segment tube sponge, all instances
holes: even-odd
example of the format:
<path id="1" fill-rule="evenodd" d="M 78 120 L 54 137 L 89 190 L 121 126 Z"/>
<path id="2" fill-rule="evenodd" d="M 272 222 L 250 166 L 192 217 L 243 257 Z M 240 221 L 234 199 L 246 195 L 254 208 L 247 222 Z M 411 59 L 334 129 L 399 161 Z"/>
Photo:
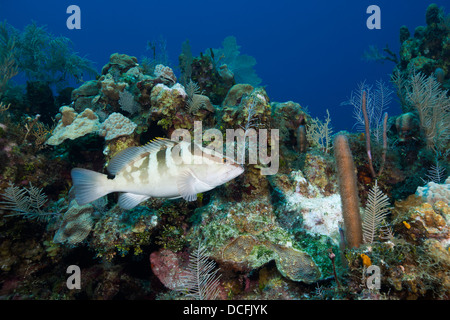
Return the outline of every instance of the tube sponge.
<path id="1" fill-rule="evenodd" d="M 297 143 L 298 151 L 301 153 L 305 153 L 307 148 L 307 138 L 306 129 L 305 125 L 301 125 L 298 127 L 297 134 Z"/>
<path id="2" fill-rule="evenodd" d="M 359 202 L 357 185 L 356 172 L 351 151 L 349 147 L 347 138 L 343 135 L 336 135 L 334 142 L 334 151 L 337 167 L 342 208 L 342 212 L 344 221 L 345 236 L 348 248 L 359 247 L 363 240 L 362 233 L 362 224 L 359 209 Z"/>

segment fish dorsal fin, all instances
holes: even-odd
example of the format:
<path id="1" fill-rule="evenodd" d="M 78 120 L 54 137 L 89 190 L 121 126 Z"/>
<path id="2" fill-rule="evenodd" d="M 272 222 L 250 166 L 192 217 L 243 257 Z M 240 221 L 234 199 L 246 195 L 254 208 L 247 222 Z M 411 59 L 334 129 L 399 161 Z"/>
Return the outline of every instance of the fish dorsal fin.
<path id="1" fill-rule="evenodd" d="M 176 142 L 168 139 L 162 138 L 158 138 L 151 141 L 144 146 L 136 147 L 130 147 L 121 151 L 115 156 L 111 159 L 108 165 L 107 169 L 110 174 L 115 175 L 120 172 L 123 168 L 147 155 L 151 153 L 157 152 L 163 148 L 168 148 L 176 145 Z"/>
<path id="2" fill-rule="evenodd" d="M 190 170 L 184 170 L 179 176 L 177 180 L 177 184 L 178 190 L 182 198 L 188 201 L 195 201 L 197 198 L 197 193 L 195 189 L 195 185 L 197 181 L 197 179 Z"/>
<path id="3" fill-rule="evenodd" d="M 118 203 L 120 207 L 126 210 L 130 210 L 136 206 L 140 203 L 150 198 L 149 196 L 136 194 L 130 193 L 123 193 L 119 195 Z"/>

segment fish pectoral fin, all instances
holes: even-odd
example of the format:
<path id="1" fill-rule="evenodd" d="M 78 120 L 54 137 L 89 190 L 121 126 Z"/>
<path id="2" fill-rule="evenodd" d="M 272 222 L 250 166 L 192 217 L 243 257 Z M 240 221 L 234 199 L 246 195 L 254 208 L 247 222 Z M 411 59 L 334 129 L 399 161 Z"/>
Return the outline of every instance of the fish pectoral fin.
<path id="1" fill-rule="evenodd" d="M 190 170 L 185 170 L 187 171 L 182 172 L 179 177 L 178 176 L 177 183 L 178 191 L 182 198 L 188 201 L 195 201 L 197 198 L 197 193 L 195 189 L 195 185 L 197 181 L 197 179 L 192 173 Z"/>
<path id="2" fill-rule="evenodd" d="M 123 193 L 119 195 L 118 203 L 121 208 L 128 210 L 132 209 L 140 203 L 150 198 L 149 196 L 136 194 L 130 193 Z"/>

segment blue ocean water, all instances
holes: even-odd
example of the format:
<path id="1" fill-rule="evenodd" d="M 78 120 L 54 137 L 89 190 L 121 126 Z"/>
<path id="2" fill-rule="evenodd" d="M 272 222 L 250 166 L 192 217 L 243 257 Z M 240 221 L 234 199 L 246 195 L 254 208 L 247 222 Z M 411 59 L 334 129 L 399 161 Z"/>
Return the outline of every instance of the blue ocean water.
<path id="1" fill-rule="evenodd" d="M 307 106 L 311 115 L 322 119 L 329 109 L 334 130 L 353 130 L 352 108 L 340 105 L 361 80 L 371 84 L 381 79 L 387 82 L 394 66 L 389 60 L 384 63 L 368 62 L 362 59 L 363 52 L 372 44 L 381 49 L 388 45 L 391 50 L 398 54 L 399 46 L 399 27 L 406 24 L 412 34 L 416 26 L 425 25 L 425 13 L 429 1 L 290 1 L 286 0 L 270 1 L 116 1 L 40 1 L 36 2 L 19 0 L 0 2 L 0 20 L 6 20 L 14 27 L 21 30 L 33 21 L 40 25 L 46 25 L 50 33 L 67 37 L 74 41 L 76 52 L 95 62 L 96 69 L 100 72 L 112 53 L 118 52 L 139 57 L 150 54 L 146 47 L 147 42 L 165 38 L 171 66 L 177 73 L 178 59 L 183 41 L 189 39 L 193 55 L 197 56 L 208 49 L 220 47 L 224 38 L 231 35 L 236 37 L 241 53 L 253 56 L 257 62 L 255 69 L 272 101 L 282 102 L 291 100 Z M 74 4 L 81 8 L 81 29 L 69 30 L 66 25 L 68 7 Z M 367 29 L 366 22 L 370 15 L 366 11 L 369 5 L 377 5 L 381 10 L 381 29 Z M 395 98 L 388 111 L 392 115 L 401 113 Z M 445 6 L 448 1 L 433 1 L 439 6 Z"/>

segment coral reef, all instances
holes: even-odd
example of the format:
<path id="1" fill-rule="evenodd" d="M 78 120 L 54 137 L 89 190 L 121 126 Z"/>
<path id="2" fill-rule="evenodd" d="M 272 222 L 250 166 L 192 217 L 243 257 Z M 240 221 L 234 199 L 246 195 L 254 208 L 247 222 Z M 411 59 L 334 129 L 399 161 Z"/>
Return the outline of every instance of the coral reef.
<path id="1" fill-rule="evenodd" d="M 83 112 L 79 114 L 74 111 L 74 109 L 68 106 L 64 106 L 59 109 L 60 113 L 57 115 L 57 119 L 59 118 L 58 124 L 46 142 L 49 145 L 57 146 L 67 139 L 73 140 L 91 133 L 96 133 L 100 128 L 100 124 L 98 116 L 90 109 L 86 108 Z"/>
<path id="2" fill-rule="evenodd" d="M 449 30 L 445 23 L 445 14 L 442 9 L 439 9 L 436 4 L 430 4 L 427 9 L 426 14 L 426 26 L 420 26 L 416 27 L 412 38 L 404 25 L 401 30 L 401 37 L 400 60 L 397 66 L 398 70 L 403 73 L 411 73 L 413 70 L 422 72 L 428 75 L 431 75 L 438 69 L 442 70 L 445 75 L 441 76 L 444 87 L 449 88 L 449 81 L 450 77 L 449 70 L 450 65 L 447 58 L 449 47 Z"/>
<path id="3" fill-rule="evenodd" d="M 115 139 L 115 138 L 123 136 L 127 136 L 133 134 L 137 125 L 131 121 L 131 120 L 119 113 L 112 113 L 101 125 L 101 127 L 99 131 L 99 135 L 104 137 L 106 141 Z"/>
<path id="4" fill-rule="evenodd" d="M 139 255 L 143 253 L 142 247 L 150 244 L 151 237 L 153 230 L 158 225 L 158 218 L 153 211 L 145 207 L 137 207 L 127 212 L 121 212 L 122 210 L 117 205 L 105 212 L 100 218 L 94 226 L 92 232 L 92 238 L 90 242 L 90 247 L 96 251 L 97 256 L 107 260 L 112 260 L 116 255 L 125 256 L 130 252 L 135 255 Z"/>
<path id="5" fill-rule="evenodd" d="M 227 95 L 223 103 L 222 110 L 222 121 L 227 128 L 231 128 L 239 126 L 243 127 L 249 122 L 249 115 L 251 115 L 251 120 L 257 123 L 260 128 L 270 128 L 272 110 L 269 99 L 265 90 L 261 87 L 249 91 L 250 86 L 245 87 L 240 86 L 238 87 L 234 87 L 230 89 L 230 95 Z M 231 96 L 241 96 L 236 99 Z"/>
<path id="6" fill-rule="evenodd" d="M 150 253 L 150 260 L 152 271 L 164 285 L 168 288 L 172 290 L 178 290 L 183 288 L 185 282 L 183 278 L 187 276 L 188 272 L 184 269 L 186 268 L 186 263 L 183 264 L 181 259 L 172 251 L 165 249 L 164 249 Z"/>
<path id="7" fill-rule="evenodd" d="M 295 101 L 273 102 L 254 71 L 255 59 L 242 55 L 234 37 L 225 38 L 221 49 L 209 49 L 193 58 L 188 41 L 184 43 L 179 59 L 181 75 L 168 65 L 167 54 L 156 55 L 157 42 L 149 42 L 154 60 L 142 59 L 120 53 L 113 53 L 97 78 L 84 82 L 77 88 L 63 88 L 56 100 L 50 89 L 55 82 L 44 84 L 39 74 L 29 74 L 31 81 L 26 92 L 13 98 L 9 80 L 21 64 L 5 53 L 5 48 L 13 49 L 12 42 L 0 41 L 0 68 L 6 72 L 0 79 L 0 257 L 0 299 L 185 299 L 190 298 L 253 299 L 447 299 L 450 295 L 450 177 L 443 183 L 449 169 L 447 129 L 449 69 L 448 60 L 448 32 L 441 9 L 431 4 L 426 13 L 427 26 L 416 28 L 413 37 L 405 26 L 400 29 L 401 48 L 399 59 L 386 48 L 389 57 L 377 57 L 396 62 L 394 81 L 401 101 L 403 115 L 381 118 L 391 92 L 380 81 L 372 92 L 364 82 L 350 100 L 366 133 L 332 132 L 333 122 L 329 114 L 323 122 Z M 268 142 L 272 157 L 280 162 L 274 174 L 264 175 L 267 163 L 246 161 L 250 146 L 244 142 L 243 174 L 189 202 L 182 199 L 151 198 L 130 210 L 121 209 L 115 192 L 82 207 L 76 203 L 70 173 L 73 166 L 104 172 L 111 158 L 128 147 L 142 145 L 157 137 L 169 138 L 175 129 L 185 129 L 197 134 L 216 128 L 225 139 L 227 130 L 243 132 L 244 136 L 265 129 L 280 133 Z M 76 291 L 66 288 L 66 266 L 75 264 L 82 268 L 83 286 Z M 380 288 L 368 288 L 369 267 L 379 267 Z M 209 279 L 210 291 L 194 290 L 202 286 L 192 272 Z M 42 64 L 49 78 L 62 71 Z M 87 65 L 80 63 L 71 75 L 78 77 Z M 418 102 L 426 114 L 432 101 L 436 110 L 421 117 Z M 47 52 L 46 43 L 32 49 L 41 55 Z M 45 38 L 44 30 L 34 25 L 35 34 Z M 372 102 L 381 96 L 385 99 L 377 105 Z M 369 115 L 378 112 L 380 116 L 370 119 Z M 258 145 L 258 156 L 265 146 Z M 224 147 L 235 142 L 225 140 Z M 53 128 L 50 120 L 56 116 Z M 443 133 L 436 139 L 434 133 Z"/>

